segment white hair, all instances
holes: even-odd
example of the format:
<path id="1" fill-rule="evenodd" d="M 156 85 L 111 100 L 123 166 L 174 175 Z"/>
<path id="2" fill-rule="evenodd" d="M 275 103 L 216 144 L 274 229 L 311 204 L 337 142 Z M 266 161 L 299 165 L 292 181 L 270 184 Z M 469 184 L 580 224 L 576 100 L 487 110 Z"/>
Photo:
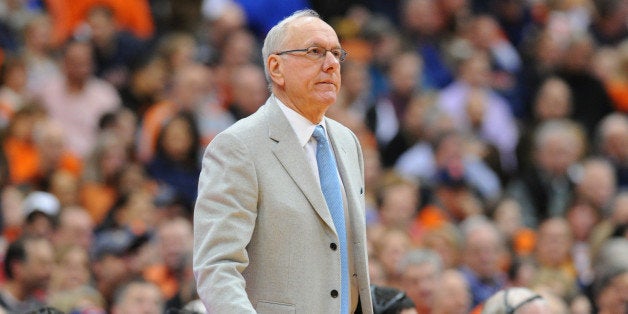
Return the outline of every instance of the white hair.
<path id="1" fill-rule="evenodd" d="M 302 17 L 314 17 L 320 19 L 320 15 L 315 11 L 310 9 L 303 9 L 295 12 L 282 20 L 270 29 L 265 38 L 262 49 L 262 56 L 264 64 L 264 71 L 266 79 L 269 83 L 271 83 L 267 61 L 268 57 L 279 50 L 285 38 L 289 24 L 295 20 Z"/>

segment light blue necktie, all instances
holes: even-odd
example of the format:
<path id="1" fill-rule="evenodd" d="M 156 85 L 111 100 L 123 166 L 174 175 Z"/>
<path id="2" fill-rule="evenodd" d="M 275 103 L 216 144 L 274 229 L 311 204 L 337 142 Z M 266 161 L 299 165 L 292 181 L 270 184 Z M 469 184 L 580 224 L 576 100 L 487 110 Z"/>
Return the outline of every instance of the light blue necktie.
<path id="1" fill-rule="evenodd" d="M 341 314 L 348 313 L 349 301 L 348 254 L 344 212 L 341 185 L 338 175 L 337 165 L 323 127 L 318 125 L 313 132 L 313 136 L 317 141 L 316 157 L 321 188 L 334 223 L 339 239 L 339 243 L 341 258 Z"/>

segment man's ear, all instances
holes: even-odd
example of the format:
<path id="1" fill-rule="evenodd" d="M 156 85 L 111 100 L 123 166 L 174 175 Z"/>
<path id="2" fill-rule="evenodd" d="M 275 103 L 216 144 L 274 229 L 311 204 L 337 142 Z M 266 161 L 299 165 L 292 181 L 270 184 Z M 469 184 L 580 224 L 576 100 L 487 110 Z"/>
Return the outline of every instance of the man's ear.
<path id="1" fill-rule="evenodd" d="M 273 83 L 279 86 L 283 86 L 285 82 L 284 78 L 283 71 L 282 63 L 279 56 L 275 55 L 272 55 L 268 57 L 267 61 L 269 77 Z"/>

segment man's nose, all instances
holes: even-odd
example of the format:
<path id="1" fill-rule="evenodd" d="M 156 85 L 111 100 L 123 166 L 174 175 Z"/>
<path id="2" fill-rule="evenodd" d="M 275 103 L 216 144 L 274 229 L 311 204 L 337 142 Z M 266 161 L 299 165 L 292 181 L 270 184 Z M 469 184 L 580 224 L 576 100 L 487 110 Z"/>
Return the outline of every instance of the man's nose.
<path id="1" fill-rule="evenodd" d="M 331 51 L 326 51 L 323 64 L 324 70 L 325 71 L 336 69 L 340 66 L 340 64 L 339 60 L 335 57 Z"/>

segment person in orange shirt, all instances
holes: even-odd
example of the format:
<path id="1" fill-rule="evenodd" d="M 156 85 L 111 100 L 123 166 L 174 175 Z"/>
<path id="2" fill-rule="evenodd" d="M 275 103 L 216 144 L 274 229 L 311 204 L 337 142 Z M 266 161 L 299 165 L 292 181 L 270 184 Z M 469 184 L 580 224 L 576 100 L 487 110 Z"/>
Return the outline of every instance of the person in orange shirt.
<path id="1" fill-rule="evenodd" d="M 176 217 L 169 220 L 165 220 L 157 229 L 157 243 L 161 259 L 159 263 L 147 267 L 143 272 L 143 277 L 148 281 L 153 282 L 159 286 L 162 293 L 170 306 L 179 308 L 193 299 L 195 288 L 192 277 L 191 266 L 192 245 L 193 241 L 192 224 L 188 219 L 181 217 Z"/>
<path id="2" fill-rule="evenodd" d="M 94 5 L 103 5 L 111 7 L 114 12 L 116 21 L 120 28 L 128 30 L 138 37 L 144 39 L 149 39 L 153 36 L 155 28 L 148 0 L 83 0 L 79 1 L 73 0 L 45 0 L 45 4 L 53 22 L 53 45 L 57 47 L 61 45 L 74 35 L 78 28 L 82 26 L 85 21 L 88 12 Z"/>
<path id="3" fill-rule="evenodd" d="M 68 151 L 64 146 L 64 136 L 60 127 L 52 121 L 46 118 L 44 111 L 35 104 L 18 111 L 9 126 L 9 132 L 3 144 L 9 167 L 11 183 L 29 185 L 35 187 L 41 185 L 56 169 L 64 169 L 78 178 L 82 170 L 82 162 L 79 158 Z"/>

